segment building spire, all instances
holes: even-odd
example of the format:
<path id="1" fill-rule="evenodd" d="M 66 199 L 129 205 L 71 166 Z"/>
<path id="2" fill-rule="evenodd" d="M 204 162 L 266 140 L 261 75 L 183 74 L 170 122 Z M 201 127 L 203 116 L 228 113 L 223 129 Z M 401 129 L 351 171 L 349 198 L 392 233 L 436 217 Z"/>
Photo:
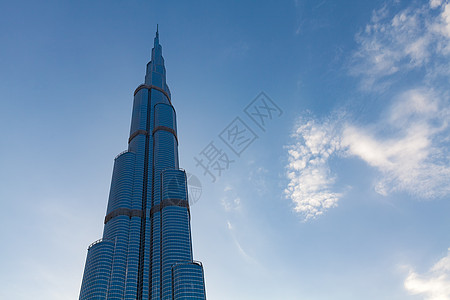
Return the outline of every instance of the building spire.
<path id="1" fill-rule="evenodd" d="M 147 66 L 146 74 L 145 79 L 145 84 L 159 87 L 164 90 L 170 95 L 169 89 L 166 83 L 166 71 L 164 65 L 164 60 L 162 54 L 162 48 L 159 41 L 159 24 L 157 24 L 157 28 L 156 33 L 154 39 L 154 44 L 151 55 L 151 59 Z"/>
<path id="2" fill-rule="evenodd" d="M 154 47 L 156 48 L 159 44 L 159 24 L 157 24 L 157 28 L 156 33 L 154 40 Z"/>

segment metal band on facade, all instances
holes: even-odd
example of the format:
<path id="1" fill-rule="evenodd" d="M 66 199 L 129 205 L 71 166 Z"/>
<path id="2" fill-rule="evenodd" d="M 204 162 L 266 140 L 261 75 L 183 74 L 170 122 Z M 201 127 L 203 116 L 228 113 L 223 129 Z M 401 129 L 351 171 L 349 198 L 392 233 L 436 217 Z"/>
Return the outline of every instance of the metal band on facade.
<path id="1" fill-rule="evenodd" d="M 171 100 L 169 94 L 163 89 L 157 86 L 152 85 L 140 84 L 136 89 L 134 93 L 134 97 L 136 95 L 139 90 L 143 89 L 147 89 L 149 90 L 154 89 L 159 91 L 165 95 L 169 101 L 170 105 L 171 104 Z"/>
<path id="2" fill-rule="evenodd" d="M 129 143 L 137 136 L 141 134 L 146 135 L 148 135 L 148 132 L 145 130 L 138 130 L 136 131 L 131 134 L 129 139 L 128 142 Z"/>
<path id="3" fill-rule="evenodd" d="M 130 218 L 135 216 L 143 218 L 143 211 L 138 209 L 118 208 L 107 214 L 105 218 L 104 223 L 105 224 L 113 218 L 120 215 L 125 215 L 130 217 Z"/>
<path id="4" fill-rule="evenodd" d="M 175 130 L 169 127 L 165 126 L 156 126 L 158 127 L 154 128 L 152 134 L 156 134 L 154 133 L 160 130 L 166 131 L 172 133 L 174 136 L 177 143 L 178 144 L 177 134 L 176 134 Z"/>
<path id="5" fill-rule="evenodd" d="M 159 212 L 163 209 L 168 206 L 172 206 L 185 207 L 189 210 L 189 203 L 187 200 L 179 199 L 175 199 L 171 198 L 169 199 L 165 199 L 159 204 L 153 206 L 150 211 L 150 216 L 153 216 L 154 213 Z"/>

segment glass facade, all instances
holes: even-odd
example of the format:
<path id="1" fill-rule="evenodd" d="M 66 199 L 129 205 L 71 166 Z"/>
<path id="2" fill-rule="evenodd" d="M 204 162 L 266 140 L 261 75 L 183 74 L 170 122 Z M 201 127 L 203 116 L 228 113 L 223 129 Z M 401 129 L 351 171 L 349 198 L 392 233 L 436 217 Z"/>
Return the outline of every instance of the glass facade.
<path id="1" fill-rule="evenodd" d="M 206 294 L 205 290 L 204 281 L 203 268 L 201 263 L 197 262 L 185 262 L 183 263 L 177 263 L 172 266 L 172 281 L 173 285 L 172 289 L 173 293 L 173 298 L 171 299 L 178 300 L 190 299 L 195 300 L 206 300 Z"/>
<path id="2" fill-rule="evenodd" d="M 103 238 L 89 246 L 79 299 L 153 299 L 206 299 L 202 264 L 193 261 L 190 225 L 190 215 L 185 171 L 179 169 L 176 114 L 171 102 L 170 90 L 167 85 L 162 48 L 159 43 L 159 35 L 157 31 L 154 41 L 151 60 L 147 65 L 145 84 L 140 85 L 135 91 L 128 150 L 121 153 L 115 159 L 108 204 L 104 224 Z"/>

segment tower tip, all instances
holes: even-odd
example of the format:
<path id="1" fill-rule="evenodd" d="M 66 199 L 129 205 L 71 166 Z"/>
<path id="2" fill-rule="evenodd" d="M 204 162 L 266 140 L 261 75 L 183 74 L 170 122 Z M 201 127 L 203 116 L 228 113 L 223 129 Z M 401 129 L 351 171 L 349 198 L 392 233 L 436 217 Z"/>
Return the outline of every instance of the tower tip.
<path id="1" fill-rule="evenodd" d="M 159 37 L 159 24 L 157 24 L 156 37 Z"/>

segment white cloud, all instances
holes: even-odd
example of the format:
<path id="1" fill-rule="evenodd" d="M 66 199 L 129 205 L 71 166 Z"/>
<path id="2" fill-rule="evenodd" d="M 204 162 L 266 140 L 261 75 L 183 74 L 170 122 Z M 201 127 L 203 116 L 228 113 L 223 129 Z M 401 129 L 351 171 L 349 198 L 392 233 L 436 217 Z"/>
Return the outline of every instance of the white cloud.
<path id="1" fill-rule="evenodd" d="M 342 148 L 347 154 L 358 157 L 371 166 L 377 168 L 383 176 L 376 185 L 376 191 L 384 195 L 393 191 L 404 191 L 423 198 L 432 198 L 446 195 L 450 193 L 450 178 L 449 151 L 444 139 L 449 137 L 449 129 L 448 122 L 450 115 L 448 108 L 442 107 L 436 95 L 432 92 L 420 90 L 412 90 L 402 94 L 389 111 L 387 117 L 368 129 L 346 124 L 342 133 Z"/>
<path id="2" fill-rule="evenodd" d="M 418 70 L 425 69 L 425 77 L 432 78 L 442 75 L 448 75 L 450 68 L 448 57 L 450 53 L 450 5 L 448 1 L 431 0 L 428 4 L 418 7 L 412 6 L 405 9 L 392 16 L 386 6 L 374 12 L 370 23 L 355 37 L 359 48 L 354 54 L 350 69 L 350 73 L 361 78 L 362 87 L 369 90 L 376 89 L 382 89 L 394 82 L 392 75 L 407 72 L 414 69 Z"/>
<path id="3" fill-rule="evenodd" d="M 233 227 L 230 221 L 227 220 L 227 227 L 230 231 L 231 229 L 232 231 Z"/>
<path id="4" fill-rule="evenodd" d="M 322 214 L 328 209 L 336 206 L 343 193 L 336 191 L 334 185 L 337 174 L 333 173 L 328 164 L 330 157 L 357 157 L 379 171 L 381 177 L 375 184 L 375 192 L 384 195 L 394 192 L 406 192 L 419 198 L 432 198 L 450 195 L 450 125 L 450 110 L 448 104 L 439 98 L 436 92 L 424 89 L 414 89 L 403 93 L 395 99 L 394 103 L 376 123 L 362 126 L 354 123 L 349 117 L 337 116 L 324 121 L 317 121 L 312 118 L 304 118 L 300 119 L 293 135 L 294 143 L 287 147 L 288 153 L 287 177 L 289 182 L 284 194 L 294 202 L 294 210 L 302 214 L 306 220 L 314 218 Z"/>
<path id="5" fill-rule="evenodd" d="M 296 142 L 288 147 L 289 163 L 287 166 L 287 176 L 289 180 L 289 184 L 285 191 L 286 196 L 292 200 L 294 204 L 294 210 L 302 214 L 306 220 L 315 218 L 330 208 L 336 206 L 341 194 L 330 190 L 335 182 L 327 163 L 328 158 L 334 153 L 339 145 L 338 136 L 334 134 L 335 129 L 334 122 L 330 121 L 323 123 L 319 123 L 312 120 L 300 119 L 293 137 Z"/>
<path id="6" fill-rule="evenodd" d="M 235 211 L 240 209 L 241 201 L 240 197 L 237 194 L 235 189 L 233 189 L 230 185 L 226 185 L 228 186 L 225 186 L 223 196 L 221 200 L 221 203 L 225 211 Z"/>
<path id="7" fill-rule="evenodd" d="M 379 171 L 379 179 L 374 182 L 375 191 L 384 196 L 394 192 L 406 192 L 422 199 L 448 196 L 450 192 L 450 107 L 448 91 L 450 80 L 450 0 L 442 1 L 433 0 L 419 7 L 413 5 L 393 15 L 386 6 L 374 12 L 370 21 L 365 30 L 357 35 L 358 47 L 353 56 L 351 73 L 361 78 L 363 86 L 369 90 L 376 88 L 387 88 L 409 71 L 414 70 L 414 78 L 408 78 L 404 91 L 391 99 L 386 99 L 383 103 L 389 103 L 378 119 L 370 124 L 355 123 L 348 115 L 335 116 L 323 121 L 303 117 L 296 126 L 292 144 L 287 147 L 288 153 L 287 177 L 289 182 L 284 194 L 294 203 L 294 210 L 301 213 L 306 220 L 319 216 L 331 207 L 335 207 L 343 194 L 335 189 L 336 170 L 331 170 L 328 163 L 330 157 L 357 157 Z M 423 77 L 417 75 L 423 70 Z"/>
<path id="8" fill-rule="evenodd" d="M 365 31 L 357 35 L 358 49 L 355 53 L 351 73 L 362 77 L 363 87 L 370 89 L 377 87 L 385 88 L 394 83 L 398 76 L 412 70 L 418 71 L 424 70 L 424 77 L 417 76 L 415 80 L 408 80 L 408 90 L 400 95 L 388 112 L 388 117 L 369 128 L 363 128 L 353 125 L 346 125 L 343 132 L 342 143 L 348 154 L 357 156 L 382 173 L 382 179 L 377 182 L 376 191 L 384 195 L 392 191 L 406 191 L 417 196 L 427 198 L 437 197 L 449 194 L 450 176 L 448 141 L 449 132 L 448 121 L 450 116 L 447 90 L 450 72 L 450 4 L 448 0 L 432 0 L 426 4 L 419 6 L 412 5 L 392 16 L 386 6 L 374 12 L 371 22 L 366 26 Z M 440 88 L 437 78 L 443 79 L 447 84 Z M 428 88 L 417 88 L 421 86 Z"/>
<path id="9" fill-rule="evenodd" d="M 450 300 L 450 248 L 448 254 L 437 262 L 429 271 L 424 274 L 419 274 L 412 270 L 409 273 L 404 282 L 404 286 L 407 291 L 413 295 L 422 295 L 424 300 Z"/>
<path id="10" fill-rule="evenodd" d="M 442 4 L 442 0 L 430 0 L 430 7 L 433 9 L 440 6 Z"/>

